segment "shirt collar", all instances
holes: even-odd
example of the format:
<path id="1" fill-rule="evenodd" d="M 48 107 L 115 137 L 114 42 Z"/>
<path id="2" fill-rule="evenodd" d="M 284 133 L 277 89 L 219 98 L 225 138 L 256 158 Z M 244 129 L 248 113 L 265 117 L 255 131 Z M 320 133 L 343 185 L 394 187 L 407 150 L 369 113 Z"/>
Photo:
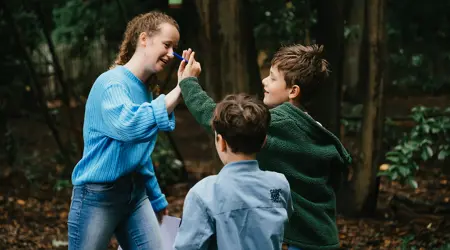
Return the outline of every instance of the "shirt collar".
<path id="1" fill-rule="evenodd" d="M 233 162 L 225 165 L 221 170 L 220 169 L 219 175 L 233 174 L 236 173 L 254 171 L 260 170 L 259 165 L 257 160 L 243 160 L 241 161 Z"/>

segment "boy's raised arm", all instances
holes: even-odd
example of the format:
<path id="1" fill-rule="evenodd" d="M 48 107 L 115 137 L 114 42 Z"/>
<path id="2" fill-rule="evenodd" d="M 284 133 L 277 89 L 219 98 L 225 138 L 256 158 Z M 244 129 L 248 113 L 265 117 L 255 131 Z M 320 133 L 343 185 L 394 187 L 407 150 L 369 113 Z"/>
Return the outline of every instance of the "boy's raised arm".
<path id="1" fill-rule="evenodd" d="M 186 63 L 184 59 L 180 64 L 178 71 L 178 78 L 179 84 L 184 101 L 189 110 L 196 120 L 200 124 L 210 133 L 212 133 L 211 125 L 211 121 L 216 104 L 207 94 L 201 87 L 198 82 L 197 78 L 201 71 L 201 65 L 195 59 L 195 53 L 190 50 L 183 52 L 183 56 L 189 57 L 189 61 Z"/>
<path id="2" fill-rule="evenodd" d="M 211 121 L 216 104 L 200 86 L 196 77 L 187 77 L 179 83 L 184 101 L 189 110 L 196 120 L 200 124 L 212 134 Z"/>

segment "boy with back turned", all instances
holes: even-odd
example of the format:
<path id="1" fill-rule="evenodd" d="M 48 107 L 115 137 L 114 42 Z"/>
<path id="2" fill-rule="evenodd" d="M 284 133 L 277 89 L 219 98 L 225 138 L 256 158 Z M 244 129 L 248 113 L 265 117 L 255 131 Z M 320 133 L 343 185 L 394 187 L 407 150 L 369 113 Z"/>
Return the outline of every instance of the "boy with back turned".
<path id="1" fill-rule="evenodd" d="M 261 170 L 256 159 L 256 155 L 265 143 L 267 130 L 270 122 L 270 114 L 267 107 L 261 102 L 249 96 L 240 94 L 228 96 L 216 106 L 211 124 L 215 137 L 215 147 L 224 166 L 218 175 L 210 176 L 203 179 L 192 188 L 187 194 L 184 205 L 182 221 L 174 246 L 175 250 L 191 250 L 208 249 L 231 250 L 281 250 L 285 225 L 292 210 L 289 184 L 284 175 L 273 172 Z"/>

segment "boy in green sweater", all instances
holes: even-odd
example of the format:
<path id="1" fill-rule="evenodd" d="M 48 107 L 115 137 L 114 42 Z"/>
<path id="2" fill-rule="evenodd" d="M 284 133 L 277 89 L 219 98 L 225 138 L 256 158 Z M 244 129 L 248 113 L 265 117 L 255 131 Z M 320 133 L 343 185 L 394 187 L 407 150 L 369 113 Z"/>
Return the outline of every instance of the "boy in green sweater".
<path id="1" fill-rule="evenodd" d="M 264 104 L 270 107 L 271 119 L 266 143 L 257 156 L 261 169 L 278 172 L 285 175 L 290 185 L 294 207 L 294 211 L 285 230 L 284 242 L 288 245 L 289 249 L 339 249 L 339 238 L 336 222 L 336 189 L 340 185 L 344 171 L 351 162 L 351 158 L 337 137 L 323 127 L 301 109 L 301 105 L 315 87 L 319 87 L 328 75 L 328 62 L 320 57 L 324 47 L 315 45 L 310 46 L 294 45 L 281 48 L 273 57 L 269 76 L 262 80 L 264 91 Z M 195 74 L 201 68 L 192 55 L 187 65 L 179 75 L 179 83 L 185 103 L 192 114 L 200 124 L 212 133 L 210 123 L 216 104 L 202 89 Z"/>

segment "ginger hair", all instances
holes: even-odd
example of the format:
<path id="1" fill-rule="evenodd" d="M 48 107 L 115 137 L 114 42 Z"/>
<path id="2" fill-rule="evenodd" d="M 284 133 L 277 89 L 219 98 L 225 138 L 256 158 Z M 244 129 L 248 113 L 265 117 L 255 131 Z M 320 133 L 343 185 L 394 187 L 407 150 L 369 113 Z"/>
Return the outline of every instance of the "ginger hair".
<path id="1" fill-rule="evenodd" d="M 271 62 L 271 64 L 284 74 L 284 78 L 286 82 L 287 87 L 291 87 L 294 85 L 298 85 L 301 90 L 302 96 L 308 95 L 314 91 L 329 74 L 329 64 L 323 57 L 323 45 L 317 45 L 305 46 L 297 44 L 296 45 L 286 46 L 279 49 L 275 54 Z"/>
<path id="2" fill-rule="evenodd" d="M 128 22 L 122 43 L 121 43 L 119 52 L 115 60 L 113 67 L 117 65 L 123 65 L 127 63 L 131 58 L 135 52 L 139 36 L 142 32 L 146 32 L 150 36 L 154 35 L 160 31 L 160 25 L 166 23 L 173 25 L 179 32 L 179 26 L 177 22 L 171 17 L 163 13 L 156 11 L 152 11 L 145 14 L 141 14 L 135 17 L 130 21 Z"/>

